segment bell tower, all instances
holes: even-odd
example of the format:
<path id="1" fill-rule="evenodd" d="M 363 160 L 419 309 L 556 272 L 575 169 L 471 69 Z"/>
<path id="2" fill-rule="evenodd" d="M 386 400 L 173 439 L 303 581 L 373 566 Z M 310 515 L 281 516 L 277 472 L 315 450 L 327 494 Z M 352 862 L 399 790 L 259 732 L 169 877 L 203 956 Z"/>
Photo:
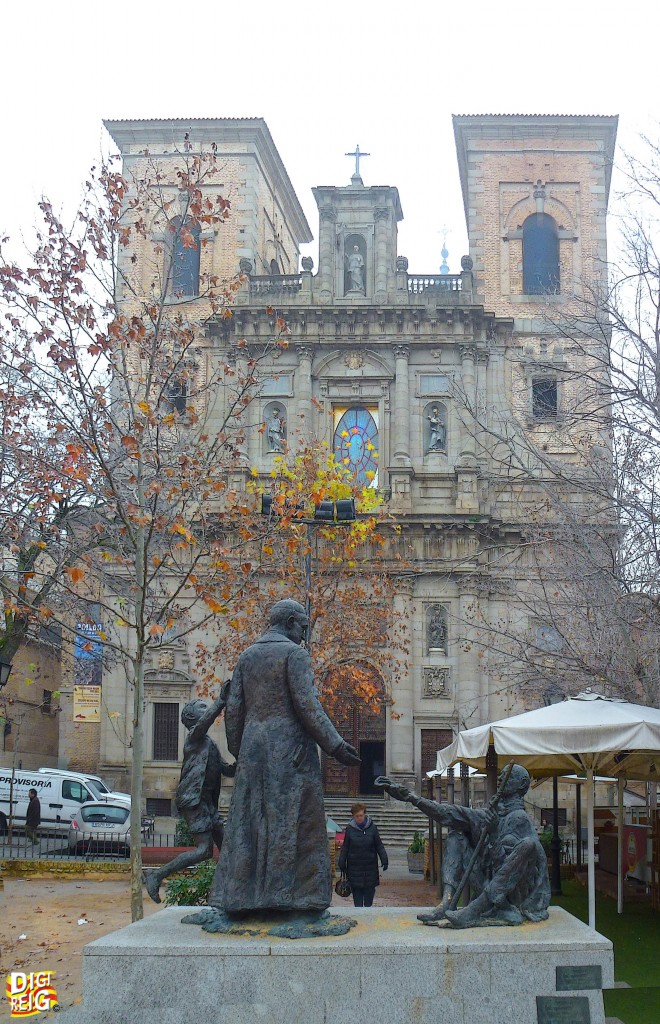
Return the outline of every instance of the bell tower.
<path id="1" fill-rule="evenodd" d="M 606 218 L 618 117 L 571 115 L 478 115 L 453 117 L 453 122 L 470 248 L 479 300 L 498 315 L 524 319 L 559 308 L 602 276 L 606 262 Z"/>
<path id="2" fill-rule="evenodd" d="M 363 155 L 356 146 L 356 152 L 348 155 L 356 157 L 356 168 L 347 187 L 321 186 L 313 189 L 319 212 L 320 227 L 319 248 L 319 298 L 322 303 L 370 304 L 393 300 L 396 284 L 397 224 L 403 217 L 398 190 L 388 186 L 365 186 L 360 174 L 359 161 Z"/>

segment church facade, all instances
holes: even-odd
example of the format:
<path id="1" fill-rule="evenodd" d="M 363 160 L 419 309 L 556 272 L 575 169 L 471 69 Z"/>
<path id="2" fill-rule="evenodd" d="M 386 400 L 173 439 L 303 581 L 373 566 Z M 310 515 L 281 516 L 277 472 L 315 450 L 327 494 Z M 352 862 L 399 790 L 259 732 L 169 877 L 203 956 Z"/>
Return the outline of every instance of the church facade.
<path id="1" fill-rule="evenodd" d="M 242 270 L 245 276 L 231 319 L 220 330 L 199 320 L 200 344 L 210 350 L 232 352 L 239 337 L 256 347 L 268 340 L 270 306 L 287 321 L 290 343 L 248 410 L 246 463 L 267 480 L 275 453 L 294 431 L 327 440 L 360 479 L 371 479 L 400 516 L 411 567 L 398 581 L 395 602 L 408 634 L 408 655 L 399 659 L 395 679 L 382 681 L 394 700 L 396 715 L 355 714 L 353 735 L 369 768 L 365 776 L 324 766 L 327 791 L 350 794 L 366 789 L 369 777 L 382 772 L 416 787 L 457 730 L 506 715 L 524 705 L 524 696 L 502 685 L 478 638 L 480 621 L 510 616 L 510 605 L 526 582 L 520 560 L 502 587 L 496 582 L 509 553 L 523 544 L 522 500 L 493 447 L 488 428 L 514 416 L 532 432 L 546 431 L 549 443 L 568 397 L 567 368 L 580 372 L 570 347 L 548 334 L 547 319 L 605 265 L 607 204 L 617 118 L 577 116 L 485 116 L 454 117 L 454 129 L 469 242 L 459 273 L 424 273 L 397 250 L 397 228 L 404 214 L 397 187 L 365 185 L 358 165 L 348 185 L 314 187 L 319 219 L 317 261 L 298 255 L 313 235 L 263 120 L 109 122 L 106 126 L 129 167 L 145 148 L 167 163 L 184 129 L 192 149 L 216 143 L 224 164 L 222 188 L 231 195 L 232 213 L 221 239 L 205 247 L 200 258 L 224 279 Z M 147 683 L 145 794 L 149 809 L 165 814 L 176 785 L 183 740 L 179 708 L 195 691 L 189 654 L 182 646 L 155 659 Z M 126 752 L 108 723 L 99 723 L 99 769 L 125 787 Z M 125 688 L 111 674 L 103 682 L 107 706 L 125 704 Z"/>

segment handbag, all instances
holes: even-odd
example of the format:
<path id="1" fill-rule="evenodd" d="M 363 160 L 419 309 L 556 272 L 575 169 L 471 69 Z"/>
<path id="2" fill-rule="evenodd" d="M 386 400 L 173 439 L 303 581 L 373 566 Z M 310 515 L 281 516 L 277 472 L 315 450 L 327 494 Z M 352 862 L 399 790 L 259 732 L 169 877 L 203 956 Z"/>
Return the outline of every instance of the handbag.
<path id="1" fill-rule="evenodd" d="M 350 883 L 345 873 L 343 871 L 335 886 L 335 893 L 342 898 L 347 898 L 351 896 L 352 890 Z"/>

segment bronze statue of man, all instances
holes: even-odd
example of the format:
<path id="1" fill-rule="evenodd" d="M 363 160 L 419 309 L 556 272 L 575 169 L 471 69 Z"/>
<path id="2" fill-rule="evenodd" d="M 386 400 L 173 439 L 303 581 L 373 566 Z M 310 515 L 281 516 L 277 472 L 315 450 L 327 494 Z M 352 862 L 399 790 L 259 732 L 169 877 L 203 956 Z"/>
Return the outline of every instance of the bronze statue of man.
<path id="1" fill-rule="evenodd" d="M 500 775 L 501 797 L 496 809 L 478 809 L 425 799 L 382 776 L 375 783 L 397 799 L 411 804 L 449 829 L 442 864 L 443 898 L 436 908 L 418 916 L 426 925 L 445 919 L 454 927 L 461 928 L 483 925 L 512 925 L 547 919 L 550 893 L 546 856 L 533 823 L 524 807 L 523 798 L 530 785 L 530 776 L 524 767 L 514 764 L 509 773 Z M 465 908 L 451 909 L 452 901 L 484 829 L 487 829 L 487 840 L 470 876 L 473 898 Z"/>
<path id="2" fill-rule="evenodd" d="M 229 915 L 275 911 L 322 912 L 331 904 L 331 873 L 318 747 L 345 765 L 359 764 L 358 752 L 341 737 L 320 705 L 314 685 L 310 654 L 300 645 L 309 627 L 304 607 L 293 600 L 283 600 L 271 607 L 269 631 L 240 655 L 230 684 L 225 717 L 228 750 L 237 758 L 235 781 L 222 849 L 208 903 Z"/>
<path id="3" fill-rule="evenodd" d="M 225 708 L 228 683 L 225 684 L 214 702 L 209 706 L 204 700 L 198 699 L 188 702 L 182 709 L 181 718 L 183 725 L 189 730 L 184 743 L 184 755 L 179 784 L 176 791 L 175 801 L 179 812 L 186 822 L 195 842 L 196 849 L 183 852 L 159 868 L 143 872 L 143 877 L 148 894 L 154 902 L 160 903 L 159 887 L 167 877 L 212 857 L 214 843 L 219 850 L 223 841 L 223 823 L 218 810 L 222 776 L 234 776 L 235 766 L 224 761 L 216 744 L 207 734 L 210 727 Z"/>

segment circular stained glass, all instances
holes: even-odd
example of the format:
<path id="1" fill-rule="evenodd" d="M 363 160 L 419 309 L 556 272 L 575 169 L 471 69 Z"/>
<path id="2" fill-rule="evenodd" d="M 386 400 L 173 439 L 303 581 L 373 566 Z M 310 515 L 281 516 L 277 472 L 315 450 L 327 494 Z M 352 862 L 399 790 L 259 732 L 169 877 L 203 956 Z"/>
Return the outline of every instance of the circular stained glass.
<path id="1" fill-rule="evenodd" d="M 375 486 L 377 481 L 378 461 L 378 429 L 375 419 L 367 408 L 355 407 L 347 410 L 341 417 L 336 428 L 334 438 L 334 448 L 337 459 L 353 473 L 359 483 L 369 486 Z"/>

